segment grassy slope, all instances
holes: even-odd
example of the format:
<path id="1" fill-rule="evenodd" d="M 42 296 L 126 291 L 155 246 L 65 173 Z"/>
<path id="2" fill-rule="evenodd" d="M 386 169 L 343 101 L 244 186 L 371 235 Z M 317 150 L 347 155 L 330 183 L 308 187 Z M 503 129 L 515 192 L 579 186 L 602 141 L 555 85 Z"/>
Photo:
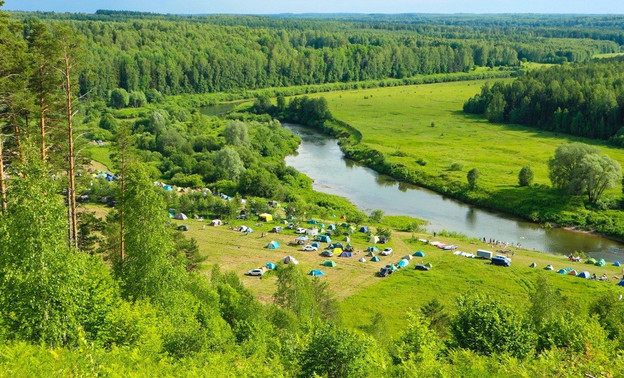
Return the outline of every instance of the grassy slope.
<path id="1" fill-rule="evenodd" d="M 324 94 L 335 117 L 352 125 L 364 134 L 362 143 L 371 148 L 384 152 L 389 162 L 403 164 L 410 169 L 424 172 L 433 176 L 444 176 L 449 180 L 465 183 L 467 171 L 475 167 L 481 171 L 479 186 L 491 194 L 493 201 L 489 201 L 491 207 L 501 207 L 506 204 L 521 205 L 529 198 L 553 213 L 561 214 L 565 211 L 572 213 L 582 211 L 584 198 L 570 198 L 562 196 L 547 188 L 520 188 L 517 184 L 517 175 L 522 166 L 530 165 L 535 173 L 535 183 L 550 185 L 547 169 L 547 162 L 558 146 L 570 142 L 583 142 L 598 146 L 611 157 L 624 164 L 624 150 L 611 147 L 602 142 L 541 131 L 532 128 L 514 125 L 493 124 L 479 116 L 467 115 L 461 111 L 464 101 L 480 91 L 481 86 L 488 81 L 470 81 L 338 92 Z M 459 171 L 449 171 L 452 163 L 460 163 L 464 168 Z M 620 194 L 620 185 L 608 193 L 614 197 Z M 425 159 L 426 166 L 419 166 L 417 159 Z M 472 197 L 490 196 L 473 192 Z"/>
<path id="2" fill-rule="evenodd" d="M 485 292 L 501 297 L 505 302 L 522 306 L 526 304 L 537 274 L 547 274 L 555 287 L 568 297 L 585 307 L 596 294 L 610 290 L 616 290 L 614 275 L 620 275 L 620 268 L 609 266 L 601 268 L 581 263 L 569 263 L 565 257 L 524 250 L 515 251 L 512 268 L 502 268 L 489 265 L 486 261 L 469 259 L 411 240 L 411 234 L 395 232 L 390 246 L 394 249 L 393 256 L 381 257 L 381 262 L 375 263 L 371 262 L 361 263 L 356 260 L 365 253 L 351 258 L 332 257 L 339 265 L 335 268 L 319 266 L 326 259 L 313 252 L 301 252 L 298 247 L 288 245 L 296 236 L 292 230 L 286 230 L 279 234 L 270 234 L 261 239 L 261 233 L 273 227 L 275 223 L 257 224 L 253 221 L 245 223 L 255 228 L 253 233 L 246 235 L 231 230 L 227 226 L 202 228 L 202 223 L 190 220 L 185 222 L 175 221 L 189 225 L 191 229 L 186 234 L 198 239 L 201 254 L 207 257 L 202 268 L 203 274 L 209 274 L 210 267 L 218 262 L 224 270 L 232 270 L 239 274 L 244 284 L 262 300 L 267 301 L 275 290 L 276 277 L 272 274 L 262 279 L 243 276 L 244 272 L 272 261 L 281 266 L 280 259 L 289 254 L 298 259 L 303 270 L 320 269 L 327 273 L 322 279 L 327 281 L 336 297 L 341 303 L 343 320 L 350 328 L 366 324 L 377 310 L 385 316 L 391 331 L 398 330 L 407 310 L 417 307 L 436 297 L 451 310 L 454 306 L 454 300 L 457 295 L 474 291 Z M 426 258 L 414 258 L 408 268 L 386 278 L 379 278 L 374 275 L 385 264 L 396 262 L 403 256 L 420 249 L 426 253 Z M 586 270 L 599 275 L 607 272 L 610 282 L 596 282 L 541 270 L 548 264 L 552 264 L 556 268 L 571 267 L 579 271 Z M 475 241 L 444 238 L 435 238 L 440 241 L 454 243 L 465 251 L 475 252 L 479 248 L 490 248 L 486 245 Z M 358 251 L 362 251 L 369 245 L 364 234 L 356 233 L 351 241 Z M 421 262 L 431 262 L 435 268 L 429 272 L 414 271 L 413 264 Z M 263 248 L 271 240 L 278 240 L 282 247 L 274 250 Z M 536 262 L 540 268 L 534 269 L 528 267 L 531 262 Z M 416 234 L 417 237 L 432 238 L 429 234 Z"/>

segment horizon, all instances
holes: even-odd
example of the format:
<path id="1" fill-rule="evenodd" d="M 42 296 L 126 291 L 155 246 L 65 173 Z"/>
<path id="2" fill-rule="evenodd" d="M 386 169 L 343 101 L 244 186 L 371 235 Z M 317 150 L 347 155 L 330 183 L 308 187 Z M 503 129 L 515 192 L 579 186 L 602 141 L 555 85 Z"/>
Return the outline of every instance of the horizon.
<path id="1" fill-rule="evenodd" d="M 624 15 L 624 2 L 616 4 L 607 0 L 597 0 L 590 3 L 579 0 L 558 0 L 546 2 L 538 0 L 530 0 L 523 2 L 479 0 L 468 3 L 460 0 L 392 0 L 388 2 L 381 2 L 377 0 L 348 0 L 338 3 L 328 0 L 321 0 L 311 3 L 296 3 L 285 0 L 270 0 L 261 2 L 249 0 L 241 0 L 235 3 L 205 3 L 200 0 L 192 0 L 182 3 L 174 4 L 161 0 L 140 0 L 131 2 L 116 0 L 95 0 L 87 3 L 76 0 L 7 0 L 2 9 L 9 11 L 76 13 L 92 14 L 99 10 L 107 10 L 161 14 L 186 15 L 257 15 L 261 16 L 278 15 L 367 15 L 375 14 L 390 15 L 412 14 L 421 15 L 489 15 L 514 14 L 541 15 L 583 15 L 587 16 L 616 15 Z"/>

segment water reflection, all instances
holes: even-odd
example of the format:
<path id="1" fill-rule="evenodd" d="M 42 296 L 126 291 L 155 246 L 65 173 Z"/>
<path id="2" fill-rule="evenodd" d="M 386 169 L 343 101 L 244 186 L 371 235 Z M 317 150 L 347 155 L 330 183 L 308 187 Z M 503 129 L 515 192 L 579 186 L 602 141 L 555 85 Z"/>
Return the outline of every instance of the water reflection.
<path id="1" fill-rule="evenodd" d="M 430 231 L 450 230 L 463 233 L 471 237 L 480 238 L 484 237 L 500 240 L 514 244 L 519 243 L 525 247 L 549 252 L 566 254 L 576 251 L 594 252 L 596 256 L 611 260 L 624 258 L 624 245 L 599 236 L 572 232 L 561 229 L 543 229 L 535 224 L 502 214 L 477 208 L 443 196 L 429 190 L 405 183 L 400 183 L 389 177 L 378 173 L 355 162 L 345 159 L 336 141 L 305 127 L 285 124 L 284 125 L 303 139 L 297 154 L 286 157 L 286 164 L 293 167 L 314 179 L 314 190 L 346 197 L 362 210 L 382 209 L 386 214 L 406 215 L 424 219 L 430 222 L 428 227 Z"/>

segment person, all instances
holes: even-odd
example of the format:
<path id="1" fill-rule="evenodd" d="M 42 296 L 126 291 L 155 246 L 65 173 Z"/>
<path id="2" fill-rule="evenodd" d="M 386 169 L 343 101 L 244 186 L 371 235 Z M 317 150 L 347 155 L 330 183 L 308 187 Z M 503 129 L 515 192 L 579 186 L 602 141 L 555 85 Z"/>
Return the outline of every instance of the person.
<path id="1" fill-rule="evenodd" d="M 592 280 L 596 280 L 597 278 L 596 274 L 594 273 L 591 278 Z"/>

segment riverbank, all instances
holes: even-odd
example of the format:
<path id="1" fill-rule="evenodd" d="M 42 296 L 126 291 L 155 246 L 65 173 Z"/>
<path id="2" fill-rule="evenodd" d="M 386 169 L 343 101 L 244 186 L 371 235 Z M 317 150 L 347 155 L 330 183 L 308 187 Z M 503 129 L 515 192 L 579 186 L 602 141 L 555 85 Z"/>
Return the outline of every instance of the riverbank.
<path id="1" fill-rule="evenodd" d="M 320 129 L 324 132 L 339 138 L 341 147 L 346 156 L 382 173 L 401 181 L 421 186 L 466 203 L 520 217 L 529 221 L 542 224 L 549 223 L 596 232 L 617 240 L 624 240 L 624 214 L 615 208 L 603 210 L 587 206 L 583 196 L 569 196 L 551 188 L 548 176 L 547 161 L 559 145 L 570 142 L 582 142 L 596 145 L 613 158 L 624 164 L 624 151 L 596 141 L 544 132 L 519 126 L 492 124 L 476 117 L 466 115 L 460 110 L 464 100 L 472 93 L 477 93 L 485 81 L 448 83 L 399 88 L 380 88 L 372 90 L 349 91 L 324 95 L 336 120 L 328 122 Z M 530 165 L 535 173 L 535 183 L 529 187 L 517 186 L 517 175 L 521 167 Z M 481 175 L 477 188 L 472 190 L 466 183 L 466 172 L 473 168 L 479 168 Z M 605 207 L 616 207 L 622 192 L 618 187 L 605 195 Z"/>

